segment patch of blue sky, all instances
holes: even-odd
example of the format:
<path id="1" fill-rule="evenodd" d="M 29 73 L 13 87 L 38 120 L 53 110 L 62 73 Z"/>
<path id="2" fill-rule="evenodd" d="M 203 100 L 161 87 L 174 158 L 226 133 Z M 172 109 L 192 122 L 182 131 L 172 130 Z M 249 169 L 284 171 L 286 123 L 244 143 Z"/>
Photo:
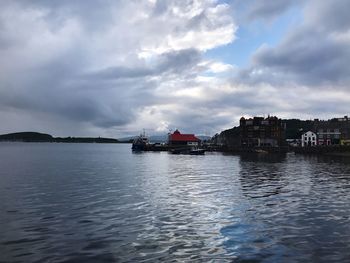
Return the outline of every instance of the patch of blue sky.
<path id="1" fill-rule="evenodd" d="M 205 53 L 205 58 L 210 59 L 218 60 L 224 63 L 234 65 L 240 68 L 248 66 L 252 56 L 257 49 L 264 44 L 271 46 L 275 46 L 281 41 L 288 31 L 292 29 L 302 22 L 302 11 L 299 6 L 290 9 L 272 21 L 256 20 L 248 23 L 239 25 L 238 31 L 236 33 L 236 39 L 230 44 L 210 50 Z"/>

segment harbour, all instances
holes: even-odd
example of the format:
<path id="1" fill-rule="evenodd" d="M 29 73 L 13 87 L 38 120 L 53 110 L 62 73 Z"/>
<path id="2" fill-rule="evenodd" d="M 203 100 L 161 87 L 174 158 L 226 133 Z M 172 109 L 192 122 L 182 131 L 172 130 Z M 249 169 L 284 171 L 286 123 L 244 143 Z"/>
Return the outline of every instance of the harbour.
<path id="1" fill-rule="evenodd" d="M 175 133 L 168 133 L 168 139 L 166 143 L 151 143 L 147 137 L 144 132 L 138 136 L 133 140 L 132 147 L 132 151 L 167 151 L 172 154 L 200 155 L 204 155 L 206 150 L 205 148 L 200 148 L 201 144 L 201 140 L 193 134 L 181 134 L 179 130 L 175 130 Z"/>
<path id="2" fill-rule="evenodd" d="M 211 263 L 350 263 L 350 29 L 350 0 L 271 1 L 193 0 L 86 1 L 2 0 L 0 7 L 0 263 Z"/>

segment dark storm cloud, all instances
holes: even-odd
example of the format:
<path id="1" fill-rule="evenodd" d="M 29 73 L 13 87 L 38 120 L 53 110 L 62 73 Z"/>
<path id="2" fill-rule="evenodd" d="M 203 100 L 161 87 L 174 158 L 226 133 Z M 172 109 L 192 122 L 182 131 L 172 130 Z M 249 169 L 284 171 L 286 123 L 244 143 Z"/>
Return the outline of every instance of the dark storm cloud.
<path id="1" fill-rule="evenodd" d="M 154 74 L 155 72 L 153 69 L 141 67 L 137 68 L 138 67 L 132 67 L 114 66 L 116 67 L 111 67 L 92 73 L 86 75 L 89 79 L 93 80 L 93 79 L 97 80 L 98 79 L 111 79 L 130 78 L 136 78 L 149 76 Z"/>
<path id="2" fill-rule="evenodd" d="M 253 0 L 246 2 L 248 11 L 247 12 L 246 17 L 250 20 L 265 19 L 269 20 L 281 15 L 281 14 L 287 10 L 292 6 L 300 3 L 303 0 L 288 0 L 268 1 Z"/>
<path id="3" fill-rule="evenodd" d="M 274 85 L 278 85 L 287 86 L 291 83 L 296 83 L 301 85 L 324 86 L 347 86 L 350 82 L 350 70 L 347 63 L 350 59 L 350 38 L 349 34 L 350 26 L 350 20 L 343 10 L 348 5 L 348 1 L 342 0 L 335 1 L 310 1 L 304 10 L 305 21 L 302 25 L 294 29 L 288 33 L 281 43 L 274 47 L 262 46 L 252 57 L 252 65 L 250 69 L 240 71 L 240 78 L 249 83 L 270 83 Z"/>
<path id="4" fill-rule="evenodd" d="M 204 135 L 212 135 L 218 132 L 218 127 L 222 126 L 227 125 L 228 121 L 227 116 L 218 116 L 215 114 L 208 114 L 204 115 L 200 109 L 194 110 L 192 108 L 192 112 L 186 115 L 180 114 L 175 115 L 172 119 L 173 123 L 172 127 L 179 128 L 181 132 L 186 133 L 192 133 Z M 232 124 L 233 126 L 233 121 Z"/>
<path id="5" fill-rule="evenodd" d="M 28 0 L 24 1 L 17 1 L 17 3 L 21 5 L 22 8 L 32 9 L 35 8 L 39 10 L 46 11 L 44 18 L 45 20 L 50 22 L 51 29 L 59 28 L 65 20 L 74 17 L 79 18 L 83 23 L 89 30 L 99 30 L 111 23 L 113 18 L 113 14 L 112 10 L 122 9 L 122 5 L 119 1 L 93 0 L 77 0 L 73 1 L 69 0 L 52 1 L 44 0 Z"/>
<path id="6" fill-rule="evenodd" d="M 187 50 L 183 50 L 174 52 L 170 52 L 163 54 L 160 56 L 159 63 L 157 67 L 159 72 L 163 72 L 165 71 L 174 73 L 175 72 L 181 73 L 181 71 L 184 72 L 188 71 L 190 69 L 201 61 L 201 56 L 199 52 L 194 49 L 185 49 Z"/>
<path id="7" fill-rule="evenodd" d="M 341 31 L 349 30 L 350 20 L 349 12 L 348 11 L 350 7 L 349 1 L 345 0 L 325 0 L 323 1 L 311 0 L 309 4 L 305 7 L 305 18 L 306 22 L 312 24 L 315 28 L 315 30 Z"/>
<path id="8" fill-rule="evenodd" d="M 260 67 L 267 70 L 267 79 L 272 72 L 281 72 L 282 76 L 286 76 L 297 81 L 308 85 L 327 84 L 345 84 L 349 83 L 350 77 L 350 70 L 347 65 L 350 58 L 350 54 L 349 43 L 339 42 L 335 40 L 327 38 L 323 33 L 319 34 L 312 31 L 307 31 L 303 32 L 299 32 L 291 37 L 287 41 L 276 48 L 261 48 L 254 56 L 254 63 Z"/>
<path id="9" fill-rule="evenodd" d="M 252 22 L 260 21 L 269 22 L 273 22 L 277 18 L 281 16 L 290 9 L 294 7 L 300 7 L 307 1 L 303 0 L 284 0 L 272 1 L 250 0 L 246 0 L 244 1 L 233 1 L 232 6 L 233 4 L 233 11 L 235 15 L 236 19 L 240 21 L 240 24 L 248 24 Z"/>
<path id="10" fill-rule="evenodd" d="M 158 58 L 157 62 L 153 63 L 153 65 L 149 65 L 135 66 L 131 67 L 121 66 L 111 67 L 94 72 L 86 74 L 89 79 L 111 79 L 134 78 L 139 78 L 159 75 L 164 74 L 178 74 L 182 73 L 187 72 L 187 73 L 201 61 L 201 55 L 197 50 L 193 49 L 185 49 L 187 50 L 174 51 L 161 54 Z"/>
<path id="11" fill-rule="evenodd" d="M 66 54 L 66 56 L 61 57 L 44 64 L 20 77 L 9 81 L 9 86 L 5 87 L 3 82 L 0 91 L 0 104 L 9 108 L 20 109 L 33 112 L 44 112 L 62 116 L 63 117 L 78 122 L 89 122 L 97 126 L 107 128 L 114 126 L 123 125 L 132 120 L 138 107 L 141 107 L 149 102 L 152 95 L 147 87 L 148 82 L 141 80 L 135 80 L 136 75 L 129 75 L 132 80 L 131 82 L 115 81 L 108 83 L 104 82 L 109 76 L 100 76 L 86 80 L 80 76 L 80 72 L 82 65 L 77 54 Z M 136 101 L 141 98 L 133 96 L 135 92 L 142 97 L 142 101 Z"/>

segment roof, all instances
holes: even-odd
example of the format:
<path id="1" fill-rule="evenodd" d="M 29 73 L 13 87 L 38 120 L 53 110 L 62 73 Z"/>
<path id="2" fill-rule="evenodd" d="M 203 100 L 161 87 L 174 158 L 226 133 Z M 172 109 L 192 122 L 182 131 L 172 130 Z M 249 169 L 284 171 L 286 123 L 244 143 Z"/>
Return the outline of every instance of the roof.
<path id="1" fill-rule="evenodd" d="M 310 130 L 308 131 L 303 133 L 302 135 L 308 134 L 313 133 L 311 134 L 316 134 L 316 132 Z"/>
<path id="2" fill-rule="evenodd" d="M 170 134 L 169 140 L 172 141 L 180 141 L 195 142 L 199 142 L 200 140 L 193 134 L 182 134 L 177 130 L 172 134 Z"/>

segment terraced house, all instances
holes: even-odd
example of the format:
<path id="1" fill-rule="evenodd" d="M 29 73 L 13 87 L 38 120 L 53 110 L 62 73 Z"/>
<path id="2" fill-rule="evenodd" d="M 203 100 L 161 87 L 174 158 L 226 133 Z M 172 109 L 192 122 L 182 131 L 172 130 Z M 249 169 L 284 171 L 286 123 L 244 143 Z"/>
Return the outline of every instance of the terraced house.
<path id="1" fill-rule="evenodd" d="M 240 119 L 240 133 L 241 147 L 277 147 L 282 146 L 285 142 L 285 134 L 286 126 L 284 122 L 280 119 L 275 116 L 268 116 L 267 118 L 261 117 L 255 117 L 247 119 L 243 117 Z"/>
<path id="2" fill-rule="evenodd" d="M 326 121 L 320 120 L 322 121 L 316 119 L 314 122 L 314 129 L 317 134 L 317 145 L 350 145 L 350 120 L 347 115 L 342 118 L 334 118 Z"/>

